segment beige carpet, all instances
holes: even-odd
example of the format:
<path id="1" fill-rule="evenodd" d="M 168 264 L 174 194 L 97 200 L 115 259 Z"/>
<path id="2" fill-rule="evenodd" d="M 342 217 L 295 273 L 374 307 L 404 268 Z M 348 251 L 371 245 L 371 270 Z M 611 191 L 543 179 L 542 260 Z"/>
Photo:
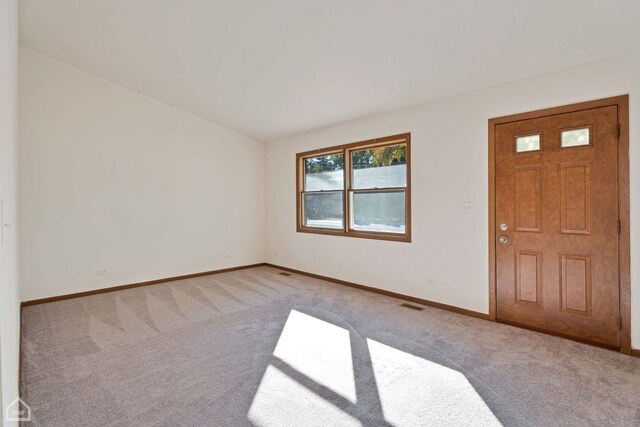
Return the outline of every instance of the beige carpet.
<path id="1" fill-rule="evenodd" d="M 298 275 L 282 276 L 274 268 L 263 267 L 29 307 L 23 310 L 22 389 L 24 400 L 32 407 L 34 424 L 63 426 L 110 425 L 211 425 L 215 426 L 392 425 L 515 425 L 521 426 L 590 425 L 640 425 L 640 359 L 557 338 L 430 308 L 418 312 L 401 306 L 398 300 Z"/>

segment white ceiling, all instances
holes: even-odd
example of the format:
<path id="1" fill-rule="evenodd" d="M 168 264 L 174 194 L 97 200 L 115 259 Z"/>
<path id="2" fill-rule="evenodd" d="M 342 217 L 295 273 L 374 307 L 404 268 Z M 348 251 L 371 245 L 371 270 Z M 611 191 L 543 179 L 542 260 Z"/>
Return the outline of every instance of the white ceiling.
<path id="1" fill-rule="evenodd" d="M 270 140 L 354 118 L 413 105 L 636 50 L 640 35 L 640 0 L 196 0 L 20 0 L 20 44 L 260 140 Z"/>

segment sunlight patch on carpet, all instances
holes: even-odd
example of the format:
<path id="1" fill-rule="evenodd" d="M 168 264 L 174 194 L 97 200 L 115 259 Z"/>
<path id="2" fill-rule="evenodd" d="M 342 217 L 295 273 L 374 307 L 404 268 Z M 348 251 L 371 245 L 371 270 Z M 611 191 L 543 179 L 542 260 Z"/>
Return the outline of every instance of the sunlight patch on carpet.
<path id="1" fill-rule="evenodd" d="M 349 332 L 345 329 L 292 309 L 274 352 L 274 356 L 283 361 L 299 372 L 317 383 L 326 387 L 355 404 L 356 394 Z"/>
<path id="2" fill-rule="evenodd" d="M 268 366 L 248 413 L 248 419 L 257 426 L 361 426 L 359 421 L 325 399 L 309 390 L 273 366 Z"/>
<path id="3" fill-rule="evenodd" d="M 480 396 L 462 373 L 370 339 L 367 340 L 383 412 L 385 419 L 395 425 L 440 425 L 444 423 L 448 425 L 467 425 L 500 426 L 501 424 Z"/>

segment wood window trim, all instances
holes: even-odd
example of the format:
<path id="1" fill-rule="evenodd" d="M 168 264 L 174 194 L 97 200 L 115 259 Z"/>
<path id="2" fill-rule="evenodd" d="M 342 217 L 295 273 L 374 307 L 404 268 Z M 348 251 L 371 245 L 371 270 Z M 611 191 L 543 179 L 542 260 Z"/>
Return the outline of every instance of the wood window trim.
<path id="1" fill-rule="evenodd" d="M 620 335 L 620 352 L 631 355 L 631 293 L 630 270 L 630 204 L 629 157 L 629 99 L 628 95 L 607 98 L 501 117 L 489 119 L 488 124 L 489 198 L 489 319 L 496 321 L 497 296 L 496 231 L 496 188 L 495 171 L 496 167 L 495 154 L 495 129 L 496 125 L 531 119 L 610 106 L 618 106 L 618 195 L 620 227 L 619 244 L 619 269 L 620 303 L 621 328 Z"/>
<path id="2" fill-rule="evenodd" d="M 411 243 L 411 133 L 401 134 L 346 144 L 302 152 L 296 154 L 296 232 L 360 238 Z M 378 232 L 355 230 L 349 228 L 350 209 L 349 196 L 352 191 L 351 184 L 351 170 L 349 153 L 363 149 L 395 145 L 397 144 L 406 144 L 406 187 L 401 187 L 405 192 L 405 233 L 401 234 L 385 232 Z M 304 171 L 303 162 L 307 158 L 340 153 L 344 154 L 344 185 L 342 189 L 343 197 L 343 229 L 334 230 L 327 228 L 303 227 L 302 199 L 304 192 Z M 380 190 L 397 190 L 400 188 L 385 188 Z M 366 191 L 366 189 L 360 189 L 359 191 Z"/>

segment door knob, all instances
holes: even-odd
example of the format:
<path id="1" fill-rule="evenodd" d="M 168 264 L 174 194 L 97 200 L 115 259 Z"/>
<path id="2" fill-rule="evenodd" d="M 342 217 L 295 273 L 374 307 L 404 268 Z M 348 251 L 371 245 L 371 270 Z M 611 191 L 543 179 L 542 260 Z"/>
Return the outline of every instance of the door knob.
<path id="1" fill-rule="evenodd" d="M 503 231 L 507 231 L 508 229 L 508 227 L 506 223 L 504 223 L 500 225 L 500 229 Z"/>
<path id="2" fill-rule="evenodd" d="M 502 236 L 499 238 L 499 242 L 502 244 L 506 244 L 508 242 L 508 238 L 506 236 Z"/>

